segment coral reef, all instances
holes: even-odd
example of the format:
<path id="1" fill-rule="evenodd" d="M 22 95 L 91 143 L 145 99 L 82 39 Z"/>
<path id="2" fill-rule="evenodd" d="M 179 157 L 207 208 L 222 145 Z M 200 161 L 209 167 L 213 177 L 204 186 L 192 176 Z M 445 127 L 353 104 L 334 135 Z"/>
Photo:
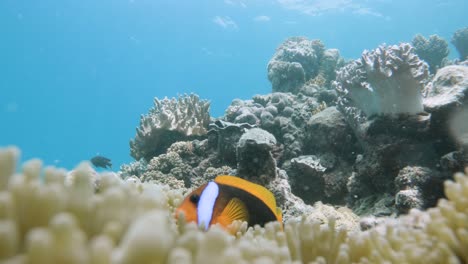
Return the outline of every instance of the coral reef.
<path id="1" fill-rule="evenodd" d="M 449 55 L 448 43 L 443 39 L 437 35 L 432 35 L 427 39 L 419 33 L 413 38 L 412 43 L 416 54 L 429 65 L 430 74 L 434 74 L 442 65 L 444 60 Z"/>
<path id="2" fill-rule="evenodd" d="M 397 114 L 404 113 L 415 114 L 423 111 L 422 96 L 423 82 L 428 75 L 428 68 L 427 64 L 420 60 L 413 50 L 412 46 L 406 42 L 399 45 L 387 46 L 381 46 L 372 51 L 364 51 L 360 59 L 352 62 L 338 71 L 335 86 L 340 95 L 339 105 L 344 109 L 354 106 L 360 109 L 368 116 L 375 114 Z"/>
<path id="3" fill-rule="evenodd" d="M 268 78 L 272 84 L 272 92 L 290 92 L 296 95 L 302 86 L 309 81 L 313 81 L 322 86 L 328 86 L 335 77 L 335 70 L 342 65 L 345 61 L 341 58 L 337 49 L 330 49 L 326 50 L 324 44 L 319 40 L 309 40 L 303 37 L 293 37 L 288 39 L 279 46 L 269 63 L 267 68 L 268 74 Z"/>
<path id="4" fill-rule="evenodd" d="M 360 206 L 359 200 L 364 199 L 375 194 L 389 194 L 394 197 L 400 191 L 407 190 L 401 186 L 395 186 L 395 179 L 405 167 L 426 167 L 431 170 L 440 171 L 438 164 L 440 155 L 434 147 L 434 136 L 431 132 L 429 115 L 414 115 L 412 116 L 401 116 L 394 118 L 387 116 L 379 116 L 364 123 L 360 129 L 363 133 L 359 135 L 362 151 L 357 157 L 353 167 L 353 176 L 349 178 L 348 187 L 349 194 L 348 201 L 352 206 Z M 431 174 L 434 178 L 434 194 L 440 197 L 442 193 L 437 193 L 437 184 L 435 174 Z M 432 206 L 435 201 L 432 199 L 427 201 L 425 207 Z M 387 206 L 394 207 L 395 203 L 391 203 Z M 401 195 L 409 193 L 405 191 Z M 400 208 L 404 211 L 403 207 Z"/>
<path id="5" fill-rule="evenodd" d="M 131 156 L 137 160 L 144 158 L 147 161 L 156 156 L 162 153 L 173 143 L 177 141 L 189 140 L 197 137 L 206 135 L 208 126 L 210 120 L 209 109 L 210 105 L 209 101 L 199 99 L 197 95 L 192 94 L 170 99 L 166 98 L 162 100 L 154 98 L 154 107 L 150 109 L 149 113 L 140 117 L 140 126 L 136 129 L 137 133 L 134 139 L 130 140 Z"/>
<path id="6" fill-rule="evenodd" d="M 424 209 L 435 205 L 437 199 L 443 196 L 442 182 L 467 164 L 466 151 L 462 150 L 450 136 L 450 132 L 459 131 L 457 140 L 463 137 L 463 129 L 439 129 L 447 126 L 453 111 L 445 111 L 465 104 L 464 66 L 451 66 L 457 70 L 440 69 L 432 82 L 428 79 L 427 65 L 416 56 L 411 45 L 381 46 L 373 51 L 365 51 L 360 59 L 350 63 L 340 71 L 336 77 L 335 89 L 329 90 L 325 82 L 320 83 L 319 78 L 328 79 L 326 72 L 335 72 L 339 55 L 335 50 L 325 50 L 323 44 L 302 38 L 293 38 L 280 48 L 271 61 L 294 63 L 307 58 L 316 60 L 301 63 L 305 80 L 293 90 L 294 94 L 277 92 L 265 95 L 256 95 L 250 100 L 234 99 L 223 116 L 209 121 L 207 134 L 199 140 L 187 137 L 175 140 L 148 161 L 140 160 L 123 168 L 122 177 L 138 178 L 142 182 L 150 181 L 176 188 L 195 188 L 212 179 L 218 174 L 234 174 L 265 186 L 274 193 L 283 209 L 285 220 L 298 219 L 301 213 L 314 211 L 313 205 L 319 201 L 336 205 L 347 205 L 360 215 L 372 214 L 381 216 L 403 214 L 414 208 Z M 401 183 L 404 177 L 415 183 L 411 185 Z M 419 177 L 421 171 L 426 172 L 427 178 Z M 426 82 L 430 82 L 423 91 L 422 87 Z"/>
<path id="7" fill-rule="evenodd" d="M 225 120 L 231 122 L 240 123 L 239 117 L 248 114 L 254 116 L 257 120 L 254 125 L 263 129 L 274 135 L 280 146 L 275 156 L 279 165 L 288 160 L 301 154 L 303 150 L 305 136 L 303 132 L 308 121 L 312 116 L 315 111 L 321 107 L 320 102 L 314 97 L 306 96 L 301 93 L 295 95 L 288 93 L 273 93 L 266 95 L 255 95 L 252 100 L 241 101 L 237 100 L 233 101 L 226 111 Z M 232 140 L 227 140 L 228 144 Z"/>
<path id="8" fill-rule="evenodd" d="M 412 209 L 406 218 L 395 220 L 381 220 L 377 226 L 366 231 L 352 231 L 329 216 L 336 215 L 333 209 L 318 203 L 316 208 L 321 210 L 325 223 L 318 218 L 309 219 L 305 214 L 299 221 L 289 221 L 282 230 L 279 223 L 269 223 L 264 228 L 256 227 L 247 229 L 245 223 L 236 222 L 230 227 L 236 235 L 232 236 L 215 225 L 206 232 L 199 229 L 192 223 L 187 225 L 181 217 L 177 223 L 171 214 L 183 197 L 180 191 L 168 189 L 157 184 L 126 181 L 109 174 L 100 174 L 99 192 L 93 188 L 92 177 L 86 164 L 80 165 L 71 185 L 65 185 L 65 172 L 49 167 L 43 170 L 44 180 L 40 180 L 41 162 L 37 159 L 24 164 L 21 173 L 13 176 L 19 151 L 14 148 L 0 149 L 0 261 L 7 263 L 122 263 L 343 263 L 468 263 L 468 194 L 468 176 L 461 174 L 455 175 L 455 181 L 446 181 L 445 186 L 446 199 L 441 199 L 436 207 L 424 212 Z M 348 218 L 343 210 L 340 218 Z"/>
<path id="9" fill-rule="evenodd" d="M 459 57 L 461 61 L 463 61 L 468 59 L 468 27 L 457 30 L 452 37 L 451 42 L 456 48 L 459 53 Z"/>
<path id="10" fill-rule="evenodd" d="M 345 199 L 357 214 L 388 215 L 407 212 L 412 208 L 425 208 L 435 205 L 437 198 L 442 196 L 441 184 L 443 180 L 450 178 L 454 170 L 439 165 L 443 156 L 450 152 L 457 151 L 457 146 L 447 141 L 448 134 L 436 128 L 445 126 L 448 119 L 437 107 L 432 112 L 429 106 L 451 98 L 442 96 L 435 99 L 429 99 L 432 89 L 427 87 L 423 90 L 424 83 L 428 81 L 427 65 L 414 54 L 409 44 L 401 44 L 397 46 L 382 46 L 371 52 L 364 52 L 362 57 L 346 66 L 337 74 L 336 86 L 339 96 L 337 106 L 354 132 L 359 147 L 349 147 L 356 155 L 347 184 L 348 195 Z M 398 181 L 403 177 L 413 178 L 414 186 L 405 185 Z M 426 180 L 415 180 L 420 170 L 429 172 Z M 447 67 L 439 69 L 440 74 L 446 75 Z M 459 162 L 457 169 L 467 165 L 463 162 Z M 344 154 L 335 154 L 342 158 Z M 432 113 L 424 113 L 424 109 Z M 432 189 L 426 186 L 433 185 Z"/>

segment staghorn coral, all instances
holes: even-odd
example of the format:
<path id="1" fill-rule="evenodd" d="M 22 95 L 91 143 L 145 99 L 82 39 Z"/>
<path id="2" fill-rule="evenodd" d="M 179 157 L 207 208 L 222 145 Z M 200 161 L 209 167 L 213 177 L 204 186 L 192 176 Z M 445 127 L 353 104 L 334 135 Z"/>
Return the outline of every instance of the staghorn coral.
<path id="1" fill-rule="evenodd" d="M 429 66 L 430 73 L 433 74 L 441 67 L 444 59 L 448 56 L 449 52 L 448 45 L 447 41 L 446 41 L 437 35 L 432 35 L 427 39 L 423 36 L 421 34 L 417 34 L 412 40 L 412 44 L 415 50 L 415 52 L 419 57 L 421 59 L 427 62 Z"/>
<path id="2" fill-rule="evenodd" d="M 423 81 L 428 75 L 428 68 L 427 64 L 420 60 L 413 50 L 412 46 L 406 42 L 399 45 L 387 46 L 383 45 L 372 51 L 364 51 L 360 59 L 354 61 L 347 65 L 337 72 L 337 76 L 335 86 L 340 95 L 339 104 L 342 109 L 346 109 L 353 105 L 361 110 L 368 116 L 375 114 L 397 114 L 404 113 L 415 114 L 423 111 L 422 96 Z"/>
<path id="3" fill-rule="evenodd" d="M 459 53 L 459 57 L 461 61 L 468 59 L 468 26 L 464 28 L 460 29 L 455 32 L 452 37 L 451 42 L 456 48 Z"/>
<path id="4" fill-rule="evenodd" d="M 118 264 L 135 263 L 356 263 L 468 263 L 468 177 L 460 173 L 455 176 L 455 181 L 446 181 L 445 186 L 446 199 L 441 199 L 436 207 L 424 212 L 413 210 L 402 220 L 383 221 L 381 225 L 364 232 L 347 230 L 339 227 L 333 218 L 325 224 L 308 220 L 305 215 L 301 220 L 285 223 L 283 230 L 277 222 L 270 223 L 263 227 L 248 228 L 244 223 L 236 222 L 230 227 L 234 237 L 215 225 L 205 233 L 192 223 L 186 224 L 181 216 L 177 224 L 170 214 L 182 199 L 181 192 L 166 189 L 154 184 L 125 181 L 113 176 L 101 175 L 100 192 L 95 192 L 91 182 L 92 177 L 86 167 L 80 166 L 71 185 L 65 185 L 63 172 L 51 167 L 44 169 L 44 180 L 40 181 L 41 163 L 36 160 L 25 163 L 21 172 L 13 176 L 18 150 L 14 148 L 0 149 L 0 174 L 3 184 L 0 189 L 0 262 L 5 263 L 90 263 L 95 264 L 114 263 Z"/>
<path id="5" fill-rule="evenodd" d="M 210 117 L 209 112 L 210 102 L 206 100 L 200 100 L 197 95 L 192 94 L 170 99 L 166 98 L 162 100 L 154 98 L 154 107 L 150 109 L 149 113 L 140 117 L 140 125 L 137 129 L 137 133 L 134 139 L 130 140 L 131 156 L 137 160 L 144 158 L 147 161 L 156 156 L 164 152 L 172 143 L 206 135 Z"/>

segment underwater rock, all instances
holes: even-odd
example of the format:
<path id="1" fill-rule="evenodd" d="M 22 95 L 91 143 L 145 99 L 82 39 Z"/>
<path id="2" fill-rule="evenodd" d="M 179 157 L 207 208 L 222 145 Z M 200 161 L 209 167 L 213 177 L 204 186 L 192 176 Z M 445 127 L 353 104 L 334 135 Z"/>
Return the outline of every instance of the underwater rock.
<path id="1" fill-rule="evenodd" d="M 194 139 L 206 135 L 209 122 L 210 122 L 210 116 L 209 112 L 210 102 L 206 100 L 200 100 L 197 95 L 193 94 L 170 99 L 166 98 L 162 100 L 154 98 L 154 107 L 150 109 L 149 113 L 141 116 L 139 125 L 135 138 L 130 141 L 131 156 L 137 160 L 143 158 L 147 161 L 156 156 L 163 153 L 174 142 Z"/>
<path id="2" fill-rule="evenodd" d="M 325 50 L 321 59 L 320 64 L 319 75 L 321 74 L 325 80 L 325 83 L 321 86 L 328 87 L 329 87 L 331 82 L 332 81 L 336 79 L 336 70 L 341 67 L 344 66 L 344 59 L 341 57 L 338 49 L 329 49 Z"/>
<path id="3" fill-rule="evenodd" d="M 449 53 L 448 45 L 447 41 L 446 41 L 437 35 L 432 35 L 427 39 L 423 36 L 421 34 L 417 34 L 413 39 L 411 43 L 415 50 L 415 52 L 419 57 L 421 59 L 428 63 L 430 72 L 432 74 L 436 73 L 436 72 L 443 64 L 444 58 L 445 60 Z"/>
<path id="4" fill-rule="evenodd" d="M 446 154 L 441 157 L 440 162 L 441 169 L 444 171 L 449 172 L 452 174 L 463 170 L 468 164 L 468 157 L 464 151 L 453 151 L 451 152 Z"/>
<path id="5" fill-rule="evenodd" d="M 300 156 L 291 160 L 290 168 L 287 169 L 293 193 L 303 199 L 308 204 L 312 204 L 318 201 L 335 204 L 343 204 L 347 193 L 346 187 L 347 179 L 349 175 L 348 171 L 344 172 L 334 168 L 338 165 L 341 168 L 341 164 L 337 164 L 338 158 L 330 154 L 326 154 L 319 157 L 314 155 L 308 155 Z"/>
<path id="6" fill-rule="evenodd" d="M 274 92 L 290 92 L 294 93 L 306 82 L 305 76 L 305 72 L 301 64 L 297 62 L 274 61 L 269 64 L 268 71 L 268 78 L 272 84 Z"/>
<path id="7" fill-rule="evenodd" d="M 251 125 L 257 125 L 260 121 L 255 115 L 249 112 L 246 112 L 236 117 L 237 118 L 233 121 L 236 123 L 247 123 Z"/>
<path id="8" fill-rule="evenodd" d="M 411 208 L 422 209 L 434 206 L 438 198 L 443 196 L 442 182 L 446 180 L 441 177 L 440 173 L 429 168 L 416 166 L 407 166 L 399 171 L 398 175 L 395 179 L 395 185 L 397 192 L 395 199 L 396 207 L 400 213 L 407 213 Z"/>
<path id="9" fill-rule="evenodd" d="M 282 209 L 283 215 L 283 221 L 286 223 L 292 221 L 296 221 L 300 220 L 301 216 L 305 215 L 309 215 L 313 213 L 314 209 L 311 205 L 307 205 L 303 200 L 294 194 L 292 192 L 291 186 L 289 180 L 288 174 L 284 170 L 278 169 L 276 172 L 276 178 L 270 179 L 269 183 L 265 185 L 274 195 L 277 201 L 278 206 Z"/>
<path id="10" fill-rule="evenodd" d="M 274 136 L 265 130 L 258 128 L 252 128 L 242 135 L 237 145 L 237 159 L 238 163 L 237 170 L 238 174 L 244 178 L 265 186 L 272 180 L 276 178 L 276 162 L 272 154 L 272 152 L 276 146 L 277 142 Z"/>
<path id="11" fill-rule="evenodd" d="M 241 123 L 239 124 L 218 120 L 209 125 L 208 140 L 209 146 L 215 150 L 220 161 L 226 165 L 234 167 L 237 166 L 237 157 L 236 151 L 239 140 L 244 133 L 249 129 L 256 127 L 247 123 Z"/>
<path id="12" fill-rule="evenodd" d="M 318 74 L 319 66 L 319 61 L 323 54 L 323 45 L 318 41 L 314 42 L 302 37 L 293 37 L 288 39 L 277 48 L 276 52 L 268 64 L 268 78 L 272 84 L 272 92 L 286 92 L 297 93 L 298 89 L 308 80 L 314 77 Z"/>
<path id="13" fill-rule="evenodd" d="M 413 47 L 407 43 L 403 43 L 399 45 L 387 46 L 383 45 L 372 51 L 364 51 L 360 59 L 354 61 L 339 70 L 334 84 L 339 94 L 339 99 L 338 104 L 342 111 L 350 111 L 349 107 L 356 107 L 365 113 L 368 117 L 374 114 L 398 114 L 402 113 L 413 114 L 419 113 L 423 111 L 422 98 L 421 92 L 424 80 L 428 77 L 428 67 L 426 63 L 419 59 L 417 55 L 413 52 Z"/>
<path id="14" fill-rule="evenodd" d="M 330 49 L 326 50 L 324 44 L 319 40 L 309 40 L 303 37 L 293 37 L 288 39 L 278 47 L 275 53 L 269 62 L 267 67 L 268 73 L 268 78 L 272 84 L 272 92 L 290 92 L 296 95 L 305 83 L 314 83 L 320 86 L 328 87 L 331 81 L 335 79 L 335 73 L 336 69 L 344 64 L 344 60 L 340 56 L 338 49 Z"/>
<path id="15" fill-rule="evenodd" d="M 424 104 L 425 110 L 431 114 L 431 133 L 437 136 L 439 140 L 436 142 L 435 146 L 441 154 L 455 150 L 457 141 L 457 135 L 453 134 L 454 130 L 467 122 L 462 119 L 453 123 L 454 118 L 457 118 L 457 114 L 465 111 L 468 107 L 468 66 L 451 65 L 443 68 L 439 70 L 432 81 L 425 87 L 424 94 L 425 92 Z"/>
<path id="16" fill-rule="evenodd" d="M 452 37 L 451 42 L 456 48 L 459 53 L 459 57 L 461 61 L 466 60 L 468 59 L 468 26 L 464 28 L 460 29 L 455 32 Z"/>
<path id="17" fill-rule="evenodd" d="M 314 202 L 322 200 L 324 196 L 325 182 L 324 175 L 327 168 L 322 166 L 321 161 L 317 156 L 313 155 L 307 155 L 305 156 L 300 156 L 291 160 L 291 168 L 288 172 L 289 177 L 291 185 L 293 192 L 303 199 L 307 204 L 313 204 Z"/>
<path id="18" fill-rule="evenodd" d="M 356 139 L 353 132 L 347 123 L 341 112 L 336 109 L 336 107 L 329 107 L 314 115 L 308 120 L 305 132 L 305 139 L 303 153 L 326 153 L 330 152 L 346 160 L 350 160 L 356 158 L 353 154 L 355 149 Z"/>
<path id="19" fill-rule="evenodd" d="M 447 120 L 453 110 L 462 104 L 467 104 L 468 92 L 468 67 L 464 66 L 452 65 L 443 68 L 439 70 L 432 81 L 426 87 L 424 91 L 425 95 L 424 101 L 424 106 L 425 110 L 436 115 L 444 114 L 444 116 L 440 116 L 440 120 Z M 433 121 L 437 123 L 437 120 Z"/>
<path id="20" fill-rule="evenodd" d="M 372 195 L 368 195 L 360 198 L 355 196 L 355 201 L 351 207 L 353 212 L 359 216 L 374 216 L 379 217 L 396 215 L 397 211 L 395 207 L 395 199 L 394 195 L 391 195 L 387 193 L 374 194 L 368 193 Z M 351 182 L 353 177 L 350 177 Z M 353 184 L 352 182 L 348 184 Z"/>
<path id="21" fill-rule="evenodd" d="M 414 208 L 419 209 L 423 208 L 423 204 L 424 204 L 422 195 L 421 194 L 418 189 L 410 189 L 406 190 L 402 190 L 396 193 L 395 198 L 395 206 L 399 213 L 408 213 L 410 209 Z"/>

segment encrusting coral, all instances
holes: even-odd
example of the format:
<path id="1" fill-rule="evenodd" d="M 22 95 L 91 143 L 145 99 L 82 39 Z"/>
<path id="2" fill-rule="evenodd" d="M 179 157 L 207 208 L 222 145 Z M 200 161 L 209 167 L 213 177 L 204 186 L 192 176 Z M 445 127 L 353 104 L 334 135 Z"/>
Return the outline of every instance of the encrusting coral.
<path id="1" fill-rule="evenodd" d="M 263 228 L 257 227 L 247 228 L 246 223 L 235 222 L 230 228 L 236 235 L 232 236 L 215 225 L 206 232 L 202 231 L 192 223 L 185 223 L 181 216 L 177 223 L 171 214 L 182 198 L 182 193 L 156 184 L 122 180 L 114 174 L 99 174 L 96 188 L 88 165 L 84 162 L 75 171 L 73 180 L 66 184 L 66 172 L 49 166 L 43 169 L 40 160 L 30 160 L 23 165 L 21 173 L 14 174 L 19 152 L 15 147 L 0 149 L 0 263 L 91 263 L 95 264 L 114 263 L 314 263 L 468 263 L 468 177 L 460 173 L 455 175 L 455 181 L 447 181 L 445 185 L 446 199 L 441 199 L 436 207 L 424 212 L 412 210 L 407 217 L 430 220 L 416 227 L 401 223 L 389 222 L 371 230 L 350 232 L 336 227 L 333 219 L 325 225 L 307 220 L 305 215 L 301 221 L 292 221 L 285 224 L 283 230 L 278 222 L 269 223 Z"/>

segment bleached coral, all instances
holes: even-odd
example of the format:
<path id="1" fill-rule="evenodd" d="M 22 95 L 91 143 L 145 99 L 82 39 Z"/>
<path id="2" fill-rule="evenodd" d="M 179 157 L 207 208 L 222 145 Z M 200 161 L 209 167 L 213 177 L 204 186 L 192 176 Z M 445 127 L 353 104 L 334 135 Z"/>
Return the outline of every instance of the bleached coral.
<path id="1" fill-rule="evenodd" d="M 134 139 L 130 141 L 131 152 L 131 156 L 138 160 L 144 158 L 147 162 L 153 157 L 164 152 L 172 143 L 196 137 L 205 135 L 210 121 L 210 116 L 209 112 L 210 102 L 206 100 L 200 100 L 197 95 L 193 94 L 170 99 L 166 98 L 162 100 L 154 98 L 154 107 L 150 109 L 149 113 L 140 117 L 140 126 L 136 129 L 137 133 Z"/>
<path id="2" fill-rule="evenodd" d="M 119 178 L 101 175 L 99 192 L 94 189 L 90 172 L 82 167 L 77 169 L 72 185 L 64 185 L 65 173 L 52 168 L 41 170 L 41 163 L 37 160 L 26 163 L 20 173 L 13 175 L 18 153 L 16 148 L 0 149 L 0 170 L 1 182 L 7 183 L 0 188 L 0 263 L 91 263 L 95 264 L 114 263 L 120 264 L 133 263 L 338 263 L 468 263 L 468 176 L 461 174 L 455 175 L 455 182 L 445 182 L 447 199 L 440 200 L 438 206 L 426 212 L 413 211 L 409 214 L 416 219 L 427 219 L 416 227 L 392 222 L 385 223 L 377 229 L 361 232 L 357 231 L 351 232 L 337 227 L 336 223 L 332 218 L 326 225 L 309 221 L 304 217 L 299 221 L 291 221 L 282 228 L 279 222 L 268 223 L 265 227 L 247 228 L 245 223 L 236 222 L 229 228 L 234 236 L 214 225 L 206 232 L 201 230 L 193 223 L 186 223 L 181 216 L 177 223 L 172 216 L 173 209 L 181 202 L 182 196 L 180 192 L 169 190 L 157 185 L 132 181 L 124 181 Z M 40 173 L 44 173 L 44 180 L 40 181 Z"/>
<path id="3" fill-rule="evenodd" d="M 361 110 L 368 116 L 375 114 L 395 114 L 404 113 L 415 114 L 423 111 L 422 96 L 423 81 L 428 75 L 428 68 L 427 64 L 419 59 L 417 55 L 413 52 L 413 47 L 407 43 L 403 43 L 399 45 L 387 46 L 383 45 L 372 51 L 364 51 L 360 59 L 354 61 L 338 71 L 335 86 L 341 97 L 339 104 L 343 108 L 348 108 L 353 105 L 357 107 Z"/>

